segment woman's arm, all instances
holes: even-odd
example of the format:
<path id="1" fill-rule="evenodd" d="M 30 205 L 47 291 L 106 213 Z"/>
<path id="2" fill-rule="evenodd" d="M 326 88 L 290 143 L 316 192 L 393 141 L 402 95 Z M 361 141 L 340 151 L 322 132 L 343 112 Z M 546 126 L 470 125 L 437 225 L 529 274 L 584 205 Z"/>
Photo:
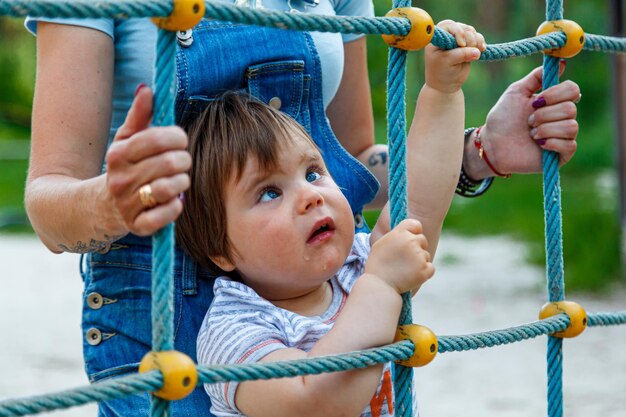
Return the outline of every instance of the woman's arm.
<path id="1" fill-rule="evenodd" d="M 142 235 L 149 235 L 177 217 L 183 205 L 176 197 L 189 183 L 186 172 L 190 165 L 190 157 L 186 151 L 187 137 L 181 129 L 174 127 L 149 128 L 152 111 L 152 93 L 149 88 L 138 89 L 133 105 L 107 154 L 107 174 L 101 174 L 111 120 L 114 50 L 113 40 L 102 32 L 80 27 L 39 22 L 38 28 L 38 63 L 33 115 L 31 155 L 26 191 L 26 208 L 33 227 L 47 247 L 54 252 L 87 252 L 105 249 L 111 242 L 130 232 Z M 149 209 L 142 205 L 138 191 L 144 184 L 151 184 L 158 206 Z"/>
<path id="2" fill-rule="evenodd" d="M 327 114 L 332 128 L 340 142 L 346 150 L 364 164 L 377 179 L 381 186 L 376 196 L 367 208 L 372 209 L 379 209 L 387 202 L 388 186 L 388 154 L 387 145 L 375 144 L 374 131 L 374 123 L 367 63 L 366 39 L 362 37 L 354 41 L 344 43 L 344 70 L 339 88 L 334 98 L 327 109 Z"/>
<path id="3" fill-rule="evenodd" d="M 112 206 L 111 201 L 106 194 L 105 177 L 100 175 L 106 147 L 111 114 L 114 51 L 112 39 L 100 31 L 72 26 L 39 22 L 37 42 L 37 71 L 33 108 L 31 153 L 25 197 L 26 207 L 31 223 L 45 245 L 53 252 L 86 252 L 100 249 L 127 232 Z"/>

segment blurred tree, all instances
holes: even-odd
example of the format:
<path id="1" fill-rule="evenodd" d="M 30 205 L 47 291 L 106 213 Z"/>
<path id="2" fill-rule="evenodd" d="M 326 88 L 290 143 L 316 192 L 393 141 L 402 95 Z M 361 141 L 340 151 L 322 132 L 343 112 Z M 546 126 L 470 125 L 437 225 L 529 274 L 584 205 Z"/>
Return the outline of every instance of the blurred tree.
<path id="1" fill-rule="evenodd" d="M 35 53 L 34 49 L 35 41 L 33 36 L 27 33 L 23 26 L 23 21 L 4 17 L 0 17 L 0 59 L 0 121 L 7 123 L 24 127 L 29 127 L 34 83 L 34 71 Z"/>

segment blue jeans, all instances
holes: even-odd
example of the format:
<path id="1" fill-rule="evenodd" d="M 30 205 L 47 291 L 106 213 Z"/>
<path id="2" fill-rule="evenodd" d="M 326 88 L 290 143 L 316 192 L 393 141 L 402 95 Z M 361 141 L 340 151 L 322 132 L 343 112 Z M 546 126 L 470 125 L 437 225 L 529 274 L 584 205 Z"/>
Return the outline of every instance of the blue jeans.
<path id="1" fill-rule="evenodd" d="M 115 243 L 106 254 L 92 253 L 87 256 L 82 273 L 85 286 L 83 301 L 83 323 L 85 367 L 90 382 L 97 382 L 135 372 L 141 359 L 151 348 L 151 239 L 129 235 Z M 175 293 L 174 328 L 175 349 L 184 352 L 196 361 L 196 337 L 204 316 L 213 298 L 213 285 L 214 277 L 211 272 L 199 266 L 177 248 L 174 267 Z M 148 416 L 150 408 L 149 397 L 145 394 L 101 403 L 99 409 L 101 416 Z M 172 403 L 173 416 L 209 416 L 210 401 L 201 386 L 187 398 Z"/>
<path id="2" fill-rule="evenodd" d="M 203 20 L 193 31 L 193 41 L 189 47 L 179 46 L 177 54 L 177 83 L 176 114 L 178 123 L 183 124 L 199 114 L 209 100 L 227 90 L 245 90 L 294 117 L 307 129 L 320 148 L 331 174 L 346 196 L 355 214 L 357 230 L 368 230 L 360 215 L 362 207 L 374 197 L 378 189 L 378 183 L 365 167 L 343 149 L 329 126 L 323 106 L 319 57 L 310 36 L 306 33 Z M 83 274 L 85 285 L 83 316 L 84 351 L 87 372 L 91 382 L 95 382 L 137 371 L 139 361 L 151 347 L 151 239 L 129 235 L 114 244 L 106 254 L 89 254 Z M 201 268 L 177 248 L 175 267 L 175 348 L 196 360 L 196 336 L 213 296 L 212 292 L 213 278 L 210 271 Z M 148 416 L 150 407 L 148 394 L 100 403 L 100 416 Z M 173 416 L 210 416 L 210 401 L 203 389 L 198 387 L 188 398 L 172 403 Z"/>

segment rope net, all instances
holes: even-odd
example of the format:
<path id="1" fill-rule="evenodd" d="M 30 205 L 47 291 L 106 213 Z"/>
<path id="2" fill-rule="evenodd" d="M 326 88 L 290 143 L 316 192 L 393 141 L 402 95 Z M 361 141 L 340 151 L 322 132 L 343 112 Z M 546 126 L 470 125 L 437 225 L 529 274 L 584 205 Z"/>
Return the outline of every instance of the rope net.
<path id="1" fill-rule="evenodd" d="M 344 354 L 301 360 L 248 365 L 198 366 L 198 384 L 278 378 L 350 370 L 387 362 L 405 360 L 412 356 L 416 346 L 411 341 L 405 340 L 387 346 Z M 225 21 L 294 30 L 389 35 L 407 35 L 411 27 L 409 19 L 393 17 L 351 17 L 296 14 L 207 2 L 204 17 Z M 473 334 L 437 337 L 439 353 L 467 351 L 518 342 L 548 334 L 548 416 L 562 417 L 562 339 L 550 335 L 567 329 L 571 318 L 564 313 L 538 321 L 509 328 Z M 171 0 L 58 0 L 0 0 L 0 16 L 64 18 L 113 18 L 168 17 L 174 8 Z M 60 392 L 0 402 L 0 417 L 21 416 L 82 405 L 90 402 L 110 400 L 162 388 L 164 381 L 161 371 L 155 370 Z M 387 86 L 388 138 L 390 158 L 390 182 L 391 222 L 393 227 L 407 217 L 405 148 L 406 138 L 405 95 L 406 51 L 390 47 Z M 152 310 L 160 313 L 153 315 L 153 351 L 173 350 L 173 223 L 153 235 L 153 261 Z M 558 153 L 543 151 L 543 162 L 547 284 L 549 301 L 564 300 L 564 286 Z M 173 105 L 175 94 L 175 33 L 160 29 L 158 34 L 154 84 L 155 88 L 155 126 L 174 125 Z M 506 43 L 489 45 L 481 56 L 480 61 L 496 61 L 529 55 L 564 46 L 568 36 L 562 32 L 553 32 Z M 411 416 L 412 368 L 395 365 L 396 416 L 403 417 Z M 611 53 L 626 53 L 626 39 L 585 33 L 584 50 Z M 626 324 L 626 311 L 587 313 L 588 327 Z M 558 84 L 558 59 L 545 55 L 543 89 Z M 457 46 L 453 36 L 436 27 L 431 43 L 441 49 L 452 49 Z M 563 0 L 546 0 L 546 20 L 563 19 Z M 170 416 L 169 402 L 152 395 L 151 416 Z M 409 324 L 411 320 L 410 294 L 404 294 L 400 324 Z M 410 7 L 409 0 L 393 0 L 393 7 Z"/>

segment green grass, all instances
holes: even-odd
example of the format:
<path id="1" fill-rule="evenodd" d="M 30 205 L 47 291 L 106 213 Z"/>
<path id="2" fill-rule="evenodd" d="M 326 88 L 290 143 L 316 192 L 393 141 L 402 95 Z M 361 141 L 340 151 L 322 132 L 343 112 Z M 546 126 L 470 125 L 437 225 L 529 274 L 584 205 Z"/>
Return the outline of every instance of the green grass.
<path id="1" fill-rule="evenodd" d="M 7 161 L 2 161 L 2 175 L 0 175 L 0 198 L 2 202 L 2 207 L 7 208 L 18 208 L 23 209 L 23 203 L 24 187 L 28 165 L 27 161 L 23 160 L 14 161 L 11 160 Z"/>
<path id="2" fill-rule="evenodd" d="M 28 139 L 30 135 L 29 129 L 0 121 L 0 232 L 32 232 L 31 227 L 27 225 L 27 219 L 24 207 L 24 188 L 28 167 Z M 23 155 L 21 159 L 7 159 L 7 155 Z"/>
<path id="3" fill-rule="evenodd" d="M 607 288 L 607 284 L 622 279 L 619 251 L 620 232 L 614 186 L 609 186 L 609 190 L 599 187 L 600 178 L 607 179 L 607 174 L 600 175 L 563 175 L 561 179 L 562 194 L 563 248 L 566 281 L 568 288 L 576 290 L 602 290 Z M 456 198 L 445 223 L 445 229 L 468 236 L 505 234 L 526 243 L 529 248 L 529 261 L 541 265 L 545 264 L 544 219 L 542 184 L 541 176 L 518 176 L 507 180 L 498 179 L 486 195 L 477 199 Z"/>
<path id="4" fill-rule="evenodd" d="M 5 232 L 22 232 L 33 231 L 28 225 L 23 203 L 24 197 L 24 186 L 27 173 L 28 163 L 26 160 L 8 161 L 0 161 L 2 175 L 0 175 L 0 231 Z"/>
<path id="5" fill-rule="evenodd" d="M 561 177 L 562 198 L 563 246 L 566 285 L 568 290 L 599 291 L 607 290 L 616 281 L 625 281 L 620 265 L 620 227 L 617 213 L 616 188 L 610 171 L 602 174 L 574 175 L 566 174 Z M 542 180 L 540 175 L 529 175 L 496 180 L 490 190 L 479 198 L 469 199 L 456 196 L 445 222 L 444 230 L 466 236 L 493 235 L 506 235 L 527 245 L 529 262 L 539 265 L 545 265 L 544 220 Z M 374 224 L 378 212 L 367 212 L 366 217 L 368 224 Z"/>

